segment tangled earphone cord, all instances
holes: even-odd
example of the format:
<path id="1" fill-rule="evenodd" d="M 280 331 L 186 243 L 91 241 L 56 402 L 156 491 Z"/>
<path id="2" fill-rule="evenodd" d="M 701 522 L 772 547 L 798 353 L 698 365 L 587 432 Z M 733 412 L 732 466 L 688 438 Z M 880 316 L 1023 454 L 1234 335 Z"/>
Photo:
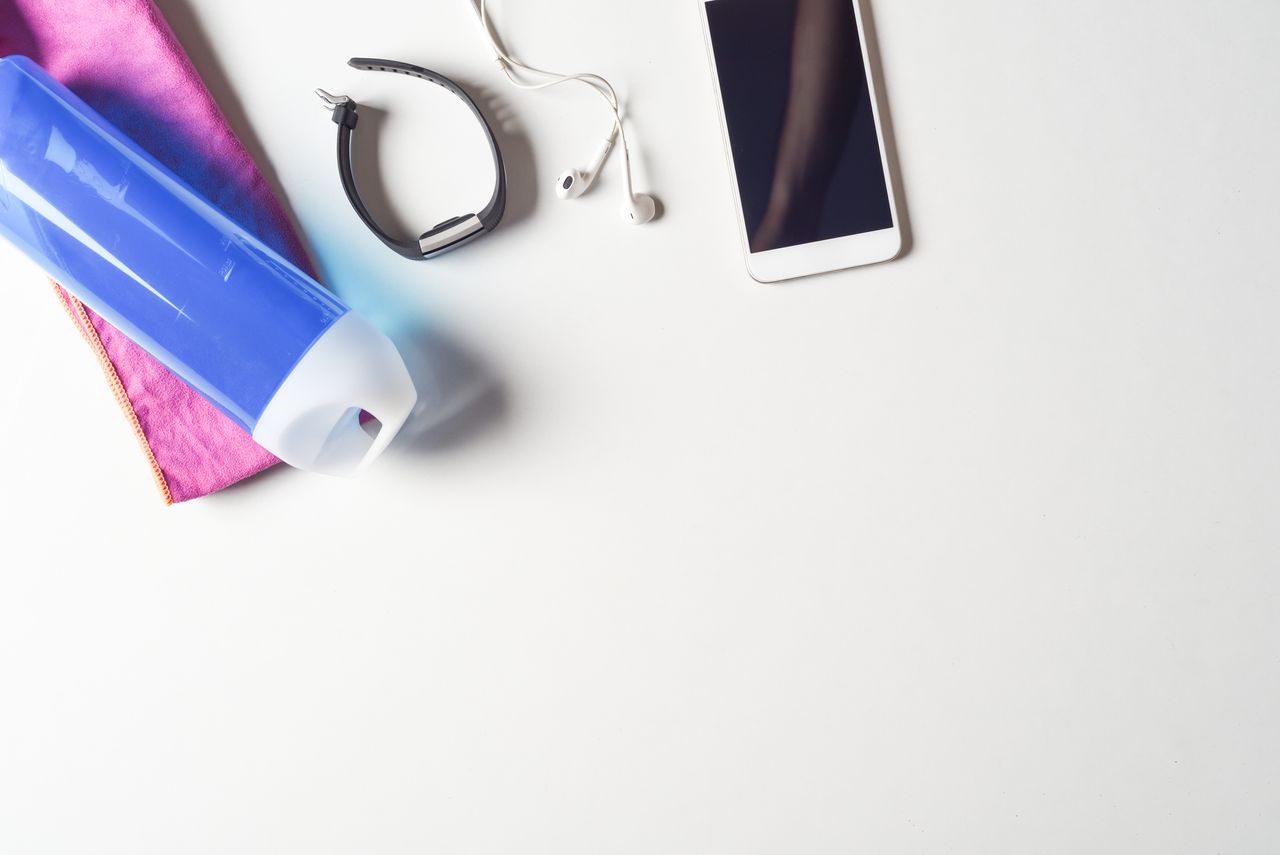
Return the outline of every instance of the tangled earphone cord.
<path id="1" fill-rule="evenodd" d="M 633 187 L 629 146 L 620 110 L 620 100 L 612 84 L 602 76 L 593 73 L 561 74 L 532 66 L 512 58 L 502 46 L 487 14 L 486 0 L 470 0 L 477 5 L 482 27 L 496 57 L 496 61 L 511 84 L 521 89 L 530 91 L 546 89 L 566 82 L 577 81 L 589 87 L 603 98 L 610 109 L 614 120 L 609 139 L 610 146 L 615 137 L 621 140 L 624 160 L 624 175 L 628 194 L 633 193 Z M 519 79 L 512 71 L 513 66 L 527 73 L 540 75 L 553 79 L 540 83 L 528 83 Z"/>

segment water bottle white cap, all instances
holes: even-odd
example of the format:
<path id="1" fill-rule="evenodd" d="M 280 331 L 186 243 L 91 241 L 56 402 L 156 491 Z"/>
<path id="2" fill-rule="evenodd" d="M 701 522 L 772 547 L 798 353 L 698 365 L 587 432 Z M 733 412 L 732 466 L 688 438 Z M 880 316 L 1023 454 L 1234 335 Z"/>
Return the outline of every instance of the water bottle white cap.
<path id="1" fill-rule="evenodd" d="M 412 411 L 417 401 L 417 392 L 402 359 L 391 340 L 357 313 L 349 310 L 317 340 L 290 373 L 261 414 L 252 434 L 256 442 L 293 467 L 326 474 L 352 476 L 360 473 L 388 447 Z M 363 412 L 373 418 L 362 425 Z"/>

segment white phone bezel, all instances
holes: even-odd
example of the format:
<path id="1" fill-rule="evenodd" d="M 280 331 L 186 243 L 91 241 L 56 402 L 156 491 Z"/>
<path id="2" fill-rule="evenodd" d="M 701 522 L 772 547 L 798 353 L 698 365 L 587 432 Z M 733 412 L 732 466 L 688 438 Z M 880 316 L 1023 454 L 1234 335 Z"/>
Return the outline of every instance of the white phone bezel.
<path id="1" fill-rule="evenodd" d="M 893 225 L 887 229 L 760 252 L 751 252 L 745 221 L 714 49 L 711 38 L 707 7 L 710 3 L 733 0 L 697 0 L 708 56 L 710 61 L 723 142 L 730 169 L 730 177 L 740 238 L 749 274 L 760 283 L 771 283 L 813 274 L 889 261 L 898 256 L 902 249 L 903 239 L 880 114 L 877 82 L 870 63 L 860 0 L 849 0 L 854 8 L 864 66 Z"/>

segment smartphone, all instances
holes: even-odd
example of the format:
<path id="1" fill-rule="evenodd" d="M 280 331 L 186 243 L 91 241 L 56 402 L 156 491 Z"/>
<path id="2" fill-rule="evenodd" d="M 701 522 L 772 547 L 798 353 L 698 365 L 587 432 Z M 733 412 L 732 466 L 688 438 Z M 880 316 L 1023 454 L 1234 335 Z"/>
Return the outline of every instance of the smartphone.
<path id="1" fill-rule="evenodd" d="M 759 282 L 774 282 L 811 274 L 891 260 L 901 252 L 903 241 L 859 0 L 699 0 L 714 79 L 748 271 Z"/>

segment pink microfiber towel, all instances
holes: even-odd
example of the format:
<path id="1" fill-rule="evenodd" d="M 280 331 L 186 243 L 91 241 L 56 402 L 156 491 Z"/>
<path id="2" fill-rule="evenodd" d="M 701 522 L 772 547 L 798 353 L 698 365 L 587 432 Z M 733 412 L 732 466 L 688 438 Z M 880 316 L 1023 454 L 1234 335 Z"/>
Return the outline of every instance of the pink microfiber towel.
<path id="1" fill-rule="evenodd" d="M 152 0 L 0 0 L 0 55 L 27 54 L 196 189 L 278 251 L 307 269 L 304 251 L 274 193 L 227 122 Z M 136 345 L 59 287 L 57 293 L 100 361 L 112 390 L 135 429 L 166 502 L 179 502 L 213 493 L 277 463 L 276 458 L 255 444 L 246 433 Z"/>

